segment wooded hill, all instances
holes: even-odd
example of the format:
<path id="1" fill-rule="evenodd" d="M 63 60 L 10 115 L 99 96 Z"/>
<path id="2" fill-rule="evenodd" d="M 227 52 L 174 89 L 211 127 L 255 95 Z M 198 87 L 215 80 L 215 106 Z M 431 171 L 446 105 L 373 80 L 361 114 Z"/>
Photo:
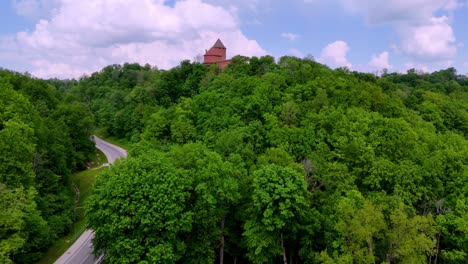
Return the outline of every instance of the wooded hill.
<path id="1" fill-rule="evenodd" d="M 429 74 L 418 74 L 414 69 L 405 74 L 385 74 L 381 77 L 342 69 L 332 70 L 311 60 L 283 57 L 277 63 L 269 56 L 260 58 L 236 57 L 223 72 L 185 61 L 174 69 L 163 71 L 132 64 L 110 66 L 82 80 L 73 89 L 73 95 L 90 105 L 98 126 L 107 130 L 107 134 L 135 142 L 129 160 L 114 167 L 99 178 L 88 210 L 90 226 L 96 231 L 96 245 L 107 252 L 110 263 L 160 262 L 209 263 L 222 259 L 231 263 L 272 263 L 276 262 L 301 263 L 466 263 L 468 250 L 468 176 L 467 172 L 468 78 L 457 75 L 453 68 Z"/>
<path id="2" fill-rule="evenodd" d="M 72 172 L 85 168 L 86 163 L 94 152 L 94 145 L 88 138 L 93 129 L 93 116 L 86 105 L 71 98 L 66 97 L 53 86 L 42 80 L 33 79 L 27 76 L 0 69 L 0 263 L 32 263 L 38 260 L 54 241 L 68 232 L 74 219 L 73 208 L 74 193 L 71 187 L 70 176 Z"/>
<path id="3" fill-rule="evenodd" d="M 385 73 L 379 77 L 346 69 L 333 70 L 311 60 L 283 56 L 276 63 L 272 57 L 250 58 L 237 56 L 222 73 L 216 68 L 186 61 L 168 71 L 135 64 L 113 65 L 77 81 L 48 80 L 62 98 L 60 105 L 86 106 L 81 111 L 92 113 L 91 123 L 109 135 L 131 142 L 130 157 L 99 176 L 87 210 L 89 225 L 96 233 L 95 246 L 105 251 L 108 263 L 299 263 L 466 263 L 468 259 L 468 78 L 457 74 L 454 68 L 426 74 L 411 70 L 407 74 Z"/>

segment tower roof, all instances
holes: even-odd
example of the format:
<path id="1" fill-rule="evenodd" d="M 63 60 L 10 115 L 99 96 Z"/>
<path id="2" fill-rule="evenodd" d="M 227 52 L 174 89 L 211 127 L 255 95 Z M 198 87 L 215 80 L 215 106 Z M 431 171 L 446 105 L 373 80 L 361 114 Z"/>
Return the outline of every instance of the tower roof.
<path id="1" fill-rule="evenodd" d="M 226 49 L 226 48 L 220 40 L 221 39 L 218 39 L 213 46 L 213 48 L 219 48 Z"/>

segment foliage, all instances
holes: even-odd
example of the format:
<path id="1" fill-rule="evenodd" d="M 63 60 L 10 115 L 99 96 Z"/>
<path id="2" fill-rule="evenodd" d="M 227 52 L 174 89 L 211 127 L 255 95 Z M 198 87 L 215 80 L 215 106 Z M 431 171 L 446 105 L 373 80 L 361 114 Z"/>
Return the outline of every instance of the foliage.
<path id="1" fill-rule="evenodd" d="M 128 142 L 131 157 L 100 176 L 88 207 L 90 225 L 96 232 L 96 250 L 105 250 L 111 263 L 155 262 L 204 263 L 216 262 L 266 263 L 466 263 L 468 259 L 467 237 L 468 149 L 468 78 L 457 74 L 453 67 L 426 75 L 412 69 L 405 74 L 384 72 L 381 76 L 341 69 L 332 70 L 310 59 L 259 57 L 236 56 L 224 70 L 185 61 L 173 69 L 165 70 L 134 64 L 112 65 L 77 81 L 35 80 L 17 74 L 3 73 L 0 83 L 2 89 L 0 140 L 2 149 L 0 178 L 8 190 L 15 195 L 33 188 L 35 209 L 47 224 L 58 223 L 58 227 L 66 226 L 65 211 L 69 171 L 82 167 L 92 146 L 86 138 L 95 125 L 108 136 Z M 1 252 L 17 252 L 28 239 L 22 237 Z M 2 154 L 6 151 L 14 153 L 14 158 Z M 37 246 L 31 246 L 29 251 L 37 252 Z"/>
<path id="2" fill-rule="evenodd" d="M 301 236 L 302 226 L 309 216 L 308 211 L 306 183 L 303 176 L 299 173 L 290 168 L 276 165 L 266 165 L 257 170 L 253 173 L 254 181 L 253 180 L 252 208 L 249 219 L 245 223 L 245 236 L 247 247 L 249 251 L 248 256 L 253 263 L 265 263 L 272 262 L 277 256 L 281 256 L 286 259 L 286 253 L 290 241 L 299 240 Z"/>
<path id="3" fill-rule="evenodd" d="M 88 206 L 89 225 L 95 232 L 94 243 L 96 247 L 106 249 L 107 260 L 113 263 L 134 263 L 142 261 L 152 263 L 159 260 L 164 262 L 173 263 L 181 258 L 186 246 L 179 238 L 190 229 L 192 220 L 192 213 L 186 209 L 189 195 L 188 188 L 190 183 L 189 179 L 173 166 L 168 159 L 154 152 L 154 155 L 146 155 L 118 164 L 98 177 L 97 184 Z M 121 199 L 122 196 L 130 200 Z"/>
<path id="4" fill-rule="evenodd" d="M 73 195 L 69 178 L 72 171 L 83 168 L 94 148 L 93 144 L 88 140 L 93 123 L 91 112 L 81 103 L 76 101 L 66 103 L 61 101 L 63 94 L 54 87 L 41 80 L 37 80 L 17 73 L 1 70 L 0 75 L 0 192 L 2 199 L 0 226 L 5 229 L 1 232 L 0 241 L 1 263 L 32 263 L 39 259 L 50 244 L 60 236 L 66 234 L 70 228 L 73 220 Z"/>
<path id="5" fill-rule="evenodd" d="M 89 226 L 95 230 L 95 245 L 97 249 L 105 249 L 108 260 L 114 263 L 131 263 L 143 261 L 150 262 L 160 261 L 173 263 L 179 260 L 188 263 L 213 262 L 215 257 L 216 239 L 222 235 L 218 225 L 225 217 L 231 205 L 235 202 L 237 195 L 236 183 L 228 176 L 233 172 L 232 164 L 222 161 L 218 155 L 199 145 L 194 144 L 174 149 L 166 154 L 159 152 L 149 152 L 127 160 L 114 166 L 108 171 L 99 176 L 97 184 L 88 206 Z"/>
<path id="6" fill-rule="evenodd" d="M 119 117 L 120 131 L 110 122 L 97 122 L 108 133 L 135 143 L 132 154 L 138 156 L 156 150 L 170 157 L 173 167 L 189 171 L 192 221 L 186 235 L 179 238 L 187 248 L 178 261 L 194 263 L 215 261 L 317 263 L 413 263 L 428 262 L 462 263 L 467 261 L 465 220 L 467 213 L 465 197 L 468 192 L 467 158 L 468 96 L 467 78 L 450 69 L 423 75 L 414 70 L 404 74 L 386 72 L 380 76 L 341 69 L 333 70 L 311 60 L 284 56 L 276 62 L 270 57 L 252 58 L 236 56 L 224 71 L 186 62 L 168 71 L 153 69 L 143 70 L 146 77 L 132 87 L 110 88 L 89 102 L 96 116 L 107 112 L 105 120 Z M 106 78 L 104 72 L 93 75 L 69 91 L 74 95 L 93 78 Z"/>

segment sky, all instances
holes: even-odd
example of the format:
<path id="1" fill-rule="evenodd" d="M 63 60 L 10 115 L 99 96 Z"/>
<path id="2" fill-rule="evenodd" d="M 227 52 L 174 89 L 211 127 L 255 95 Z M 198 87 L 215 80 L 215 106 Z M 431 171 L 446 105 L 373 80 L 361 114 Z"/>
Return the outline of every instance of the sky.
<path id="1" fill-rule="evenodd" d="M 149 64 L 164 70 L 176 66 L 183 60 L 193 60 L 209 49 L 219 37 L 227 48 L 228 58 L 235 55 L 254 56 L 272 55 L 276 58 L 286 55 L 301 57 L 310 57 L 333 68 L 346 66 L 352 70 L 377 73 L 385 69 L 391 72 L 404 72 L 412 68 L 426 72 L 455 67 L 459 74 L 468 74 L 468 0 L 208 0 L 0 0 L 0 67 L 20 72 L 27 72 L 39 78 L 80 78 L 111 64 L 134 63 Z"/>

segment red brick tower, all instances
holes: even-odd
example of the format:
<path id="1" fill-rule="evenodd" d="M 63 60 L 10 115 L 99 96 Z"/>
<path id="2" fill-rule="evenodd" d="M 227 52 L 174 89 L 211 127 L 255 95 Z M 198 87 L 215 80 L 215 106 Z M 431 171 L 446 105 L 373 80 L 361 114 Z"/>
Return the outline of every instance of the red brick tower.
<path id="1" fill-rule="evenodd" d="M 226 48 L 220 40 L 219 38 L 215 43 L 212 48 L 211 48 L 207 51 L 206 52 L 204 56 L 204 64 L 207 65 L 216 64 L 222 69 L 228 64 L 230 60 L 226 60 Z"/>

